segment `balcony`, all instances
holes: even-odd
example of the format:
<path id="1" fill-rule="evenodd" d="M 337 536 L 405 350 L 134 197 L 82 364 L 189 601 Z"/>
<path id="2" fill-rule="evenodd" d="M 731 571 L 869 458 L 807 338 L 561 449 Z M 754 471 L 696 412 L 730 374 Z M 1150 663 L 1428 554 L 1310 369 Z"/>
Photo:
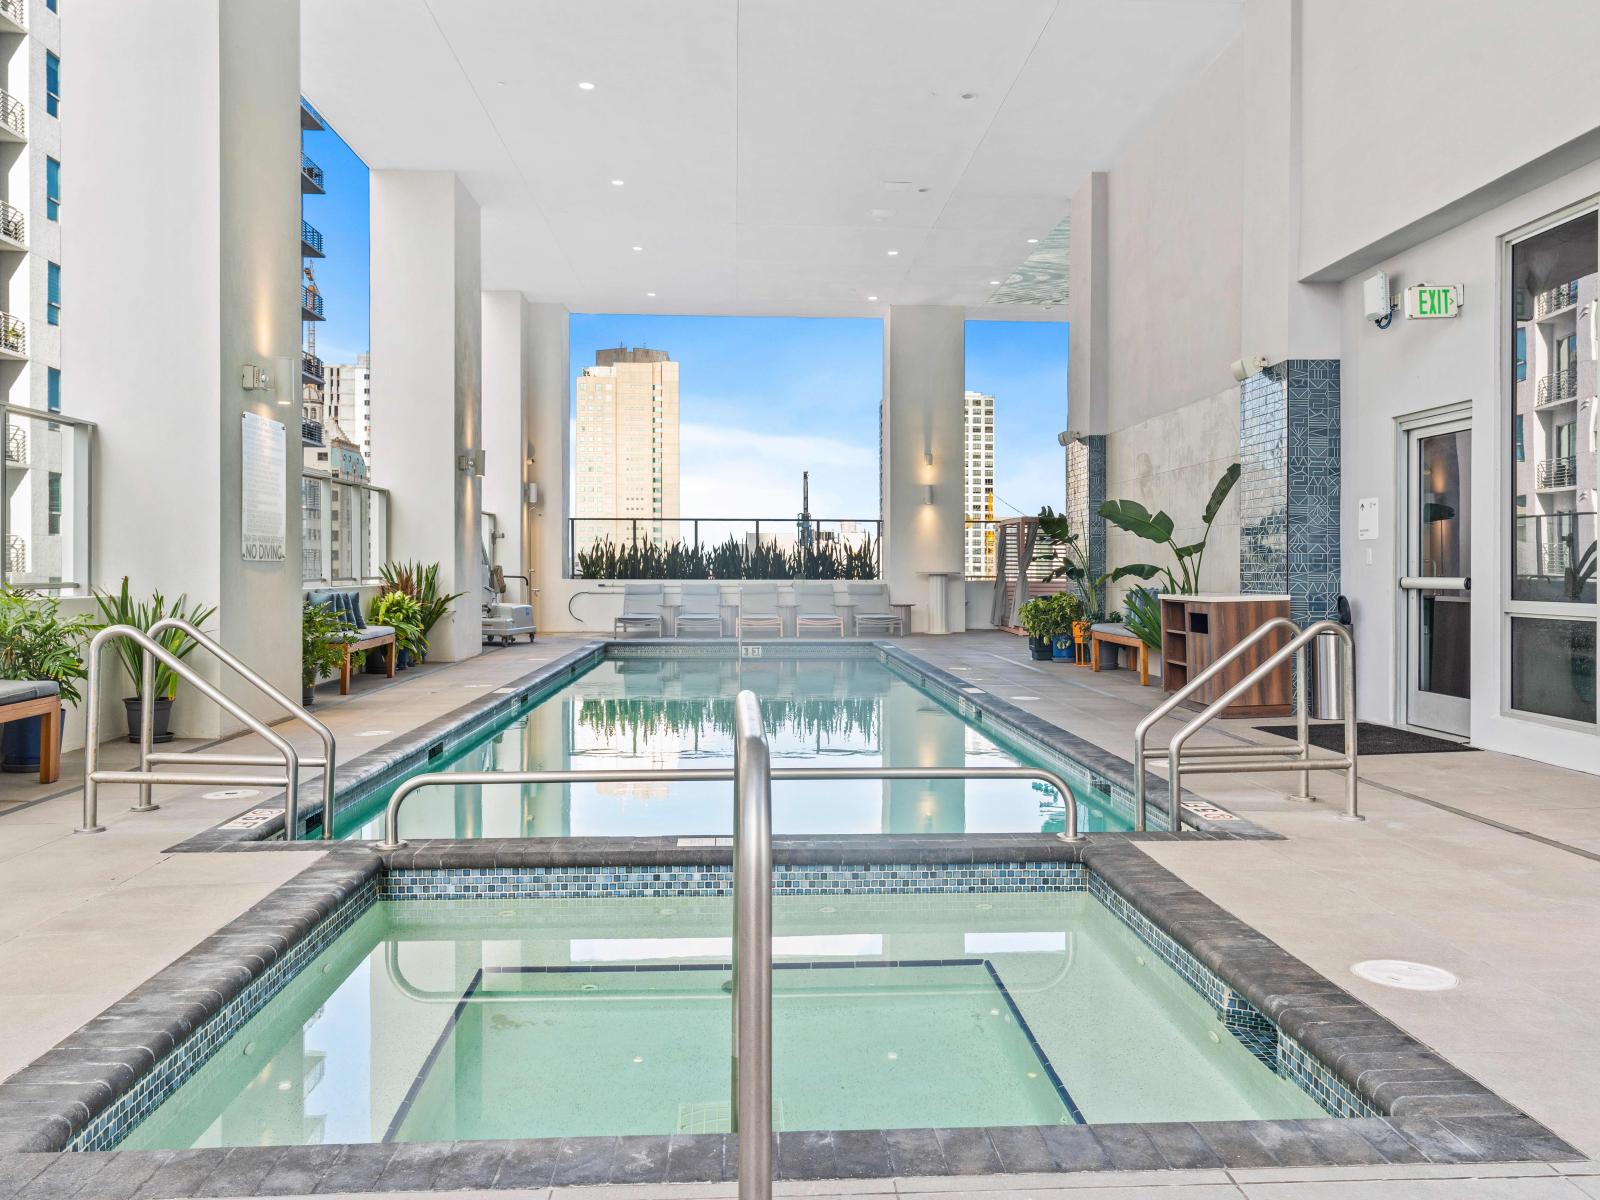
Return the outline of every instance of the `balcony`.
<path id="1" fill-rule="evenodd" d="M 6 92 L 0 91 L 0 141 L 22 142 L 26 140 L 25 106 L 22 101 Z"/>
<path id="2" fill-rule="evenodd" d="M 327 126 L 311 106 L 302 98 L 300 108 L 301 130 L 314 132 L 326 130 Z"/>
<path id="3" fill-rule="evenodd" d="M 25 323 L 22 319 L 0 311 L 0 358 L 27 359 L 27 335 Z"/>
<path id="4" fill-rule="evenodd" d="M 324 364 L 320 358 L 308 352 L 302 351 L 302 382 L 319 385 L 323 383 L 325 377 Z"/>
<path id="5" fill-rule="evenodd" d="M 320 195 L 325 193 L 324 175 L 322 169 L 306 155 L 302 153 L 302 193 Z"/>
<path id="6" fill-rule="evenodd" d="M 302 419 L 302 444 L 306 446 L 324 446 L 324 435 L 323 426 L 321 422 Z"/>
<path id="7" fill-rule="evenodd" d="M 24 0 L 0 0 L 0 32 L 13 33 L 23 33 L 27 31 Z"/>
<path id="8" fill-rule="evenodd" d="M 309 258 L 325 258 L 323 246 L 323 234 L 309 223 L 302 220 L 302 257 Z"/>
<path id="9" fill-rule="evenodd" d="M 1536 465 L 1536 486 L 1541 490 L 1554 490 L 1571 489 L 1577 487 L 1577 474 L 1576 457 L 1571 456 L 1562 458 L 1542 459 Z"/>
<path id="10" fill-rule="evenodd" d="M 1578 384 L 1576 363 L 1563 369 L 1547 374 L 1540 378 L 1537 385 L 1536 408 L 1544 408 L 1568 402 L 1576 397 Z"/>
<path id="11" fill-rule="evenodd" d="M 0 248 L 26 249 L 26 220 L 23 211 L 10 204 L 0 200 Z"/>
<path id="12" fill-rule="evenodd" d="M 19 425 L 14 425 L 8 428 L 5 445 L 5 460 L 7 467 L 26 467 L 28 463 L 28 439 L 26 430 Z"/>
<path id="13" fill-rule="evenodd" d="M 1577 304 L 1578 300 L 1578 282 L 1574 280 L 1541 293 L 1535 298 L 1534 313 L 1536 320 L 1544 320 Z"/>
<path id="14" fill-rule="evenodd" d="M 302 287 L 302 320 L 307 321 L 321 321 L 325 319 L 323 298 L 320 294 L 307 288 Z"/>
<path id="15" fill-rule="evenodd" d="M 8 534 L 6 541 L 6 568 L 8 573 L 15 575 L 25 574 L 27 570 L 27 543 L 21 534 Z"/>

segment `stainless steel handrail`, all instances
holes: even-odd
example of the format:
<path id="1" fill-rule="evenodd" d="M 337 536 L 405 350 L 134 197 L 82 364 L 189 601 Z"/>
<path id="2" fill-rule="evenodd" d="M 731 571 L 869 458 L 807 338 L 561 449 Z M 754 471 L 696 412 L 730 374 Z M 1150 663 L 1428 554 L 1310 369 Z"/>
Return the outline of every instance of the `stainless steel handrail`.
<path id="1" fill-rule="evenodd" d="M 731 1131 L 736 1135 L 738 1151 L 738 1195 L 741 1200 L 771 1200 L 773 1175 L 772 1110 L 772 854 L 770 754 L 756 694 L 744 689 L 735 698 L 734 777 L 735 796 L 734 859 L 733 1001 L 731 1063 Z"/>
<path id="2" fill-rule="evenodd" d="M 322 742 L 323 758 L 300 757 L 300 766 L 321 766 L 323 770 L 322 839 L 331 840 L 334 835 L 334 793 L 336 762 L 336 739 L 332 732 L 307 710 L 194 625 L 177 617 L 168 617 L 152 625 L 148 631 L 152 638 L 169 629 L 180 630 L 261 693 L 273 701 L 292 718 L 308 727 Z M 142 705 L 140 768 L 153 763 L 194 763 L 218 765 L 253 765 L 276 762 L 277 756 L 191 753 L 151 753 L 153 705 Z M 154 661 L 147 652 L 143 657 L 143 675 L 141 695 L 148 696 L 153 690 Z M 149 805 L 150 784 L 141 784 L 141 805 Z M 285 837 L 294 840 L 294 828 L 288 827 Z"/>
<path id="3" fill-rule="evenodd" d="M 283 786 L 285 790 L 285 815 L 287 835 L 292 838 L 298 815 L 297 805 L 300 759 L 292 744 L 227 696 L 142 630 L 128 625 L 113 625 L 100 629 L 91 640 L 87 651 L 87 695 L 84 800 L 82 823 L 74 832 L 97 833 L 105 830 L 98 822 L 98 786 L 102 783 L 132 783 L 141 785 L 141 803 L 133 811 L 150 811 L 160 806 L 149 803 L 147 784 L 188 785 L 198 783 L 246 784 L 254 786 Z M 180 772 L 100 770 L 98 766 L 100 701 L 101 653 L 106 643 L 121 638 L 132 640 L 146 652 L 146 680 L 150 677 L 149 657 L 153 657 L 271 745 L 283 760 L 284 776 L 246 776 Z M 153 697 L 143 691 L 144 722 L 151 719 Z"/>
<path id="4" fill-rule="evenodd" d="M 1145 832 L 1147 824 L 1147 806 L 1145 758 L 1149 733 L 1159 721 L 1251 648 L 1275 631 L 1282 629 L 1293 635 L 1300 628 L 1288 617 L 1277 617 L 1264 622 L 1171 695 L 1142 719 L 1136 726 L 1133 759 L 1135 802 L 1135 831 Z M 1302 717 L 1299 729 L 1299 743 L 1296 747 L 1267 748 L 1253 747 L 1207 750 L 1206 754 L 1294 754 L 1302 758 L 1309 757 L 1308 734 Z M 1178 828 L 1179 812 L 1175 792 L 1168 818 L 1172 829 Z"/>
<path id="5" fill-rule="evenodd" d="M 555 770 L 511 771 L 438 772 L 415 775 L 403 781 L 391 796 L 385 812 L 383 838 L 375 847 L 390 852 L 406 846 L 398 831 L 400 809 L 408 797 L 425 787 L 439 786 L 545 783 L 734 782 L 735 770 L 724 768 L 694 768 L 690 769 L 626 769 L 591 771 Z M 850 779 L 887 780 L 1036 780 L 1052 785 L 1064 799 L 1066 830 L 1054 836 L 1067 843 L 1080 841 L 1076 800 L 1064 779 L 1055 772 L 1039 768 L 891 768 L 865 767 L 770 768 L 770 778 L 775 781 L 840 780 Z"/>
<path id="6" fill-rule="evenodd" d="M 1263 678 L 1293 658 L 1297 658 L 1296 699 L 1297 721 L 1301 744 L 1294 762 L 1273 761 L 1285 752 L 1271 747 L 1231 748 L 1226 754 L 1219 750 L 1207 751 L 1203 757 L 1212 759 L 1189 766 L 1191 773 L 1297 771 L 1301 774 L 1301 795 L 1292 798 L 1310 800 L 1309 772 L 1313 770 L 1344 770 L 1346 774 L 1346 804 L 1341 820 L 1364 821 L 1358 810 L 1358 752 L 1355 707 L 1353 638 L 1348 628 L 1336 621 L 1322 620 L 1312 623 L 1228 689 L 1188 723 L 1174 736 L 1168 750 L 1169 804 L 1175 812 L 1181 795 L 1184 750 L 1187 741 Z M 1334 636 L 1341 642 L 1344 753 L 1336 758 L 1310 759 L 1306 699 L 1306 647 L 1322 636 Z"/>

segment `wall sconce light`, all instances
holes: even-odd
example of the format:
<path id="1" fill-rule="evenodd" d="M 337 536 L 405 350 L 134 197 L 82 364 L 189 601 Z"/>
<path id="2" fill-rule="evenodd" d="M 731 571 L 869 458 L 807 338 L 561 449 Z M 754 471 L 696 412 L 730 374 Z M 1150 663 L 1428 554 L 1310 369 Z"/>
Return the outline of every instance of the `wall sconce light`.
<path id="1" fill-rule="evenodd" d="M 933 484 L 927 485 L 924 503 L 931 506 L 935 504 L 935 492 Z"/>
<path id="2" fill-rule="evenodd" d="M 540 492 L 538 482 L 528 482 L 524 484 L 524 503 L 530 506 L 535 506 L 539 504 L 540 500 Z"/>
<path id="3" fill-rule="evenodd" d="M 925 465 L 932 467 L 934 463 L 934 459 L 932 451 L 930 449 L 925 451 Z"/>
<path id="4" fill-rule="evenodd" d="M 466 452 L 458 456 L 457 463 L 458 470 L 464 473 L 468 473 L 481 477 L 485 475 L 486 457 L 486 452 L 481 449 Z"/>
<path id="5" fill-rule="evenodd" d="M 272 386 L 272 381 L 270 373 L 266 368 L 253 364 L 243 364 L 241 375 L 241 387 L 247 391 L 261 391 L 270 390 Z"/>

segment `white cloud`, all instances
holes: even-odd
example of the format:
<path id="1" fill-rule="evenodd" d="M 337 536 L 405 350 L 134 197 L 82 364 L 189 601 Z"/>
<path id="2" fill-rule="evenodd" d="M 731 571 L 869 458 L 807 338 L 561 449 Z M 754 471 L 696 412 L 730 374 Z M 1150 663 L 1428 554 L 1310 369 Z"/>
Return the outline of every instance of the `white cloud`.
<path id="1" fill-rule="evenodd" d="M 686 516 L 788 517 L 800 510 L 802 471 L 811 471 L 811 512 L 825 519 L 872 519 L 879 510 L 877 446 L 856 444 L 818 435 L 773 434 L 686 422 L 680 426 L 680 512 Z"/>

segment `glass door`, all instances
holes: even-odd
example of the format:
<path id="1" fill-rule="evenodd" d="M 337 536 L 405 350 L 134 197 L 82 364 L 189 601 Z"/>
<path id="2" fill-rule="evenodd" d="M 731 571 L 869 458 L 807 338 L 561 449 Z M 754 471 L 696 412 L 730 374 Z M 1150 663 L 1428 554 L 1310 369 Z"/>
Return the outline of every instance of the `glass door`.
<path id="1" fill-rule="evenodd" d="M 1469 731 L 1471 656 L 1471 528 L 1470 513 L 1471 429 L 1466 419 L 1409 428 L 1405 433 L 1408 473 L 1406 569 L 1400 583 L 1406 598 L 1407 619 L 1406 672 L 1406 723 L 1463 738 Z"/>

